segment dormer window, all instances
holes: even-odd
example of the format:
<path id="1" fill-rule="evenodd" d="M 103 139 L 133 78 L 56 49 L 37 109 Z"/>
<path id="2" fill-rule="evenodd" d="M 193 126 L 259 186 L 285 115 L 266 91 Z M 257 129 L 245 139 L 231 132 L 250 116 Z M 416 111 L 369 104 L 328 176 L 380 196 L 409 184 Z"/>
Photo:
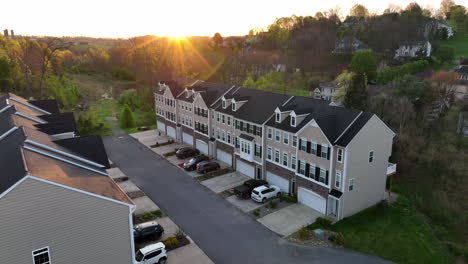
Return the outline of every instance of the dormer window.
<path id="1" fill-rule="evenodd" d="M 226 109 L 226 102 L 224 99 L 222 102 L 222 108 L 225 109 Z"/>
<path id="2" fill-rule="evenodd" d="M 281 119 L 281 117 L 280 113 L 276 113 L 276 122 L 279 123 L 280 123 Z"/>
<path id="3" fill-rule="evenodd" d="M 292 127 L 296 127 L 296 117 L 295 116 L 291 116 L 291 125 Z"/>
<path id="4" fill-rule="evenodd" d="M 232 111 L 236 111 L 236 103 L 233 102 L 232 105 Z"/>

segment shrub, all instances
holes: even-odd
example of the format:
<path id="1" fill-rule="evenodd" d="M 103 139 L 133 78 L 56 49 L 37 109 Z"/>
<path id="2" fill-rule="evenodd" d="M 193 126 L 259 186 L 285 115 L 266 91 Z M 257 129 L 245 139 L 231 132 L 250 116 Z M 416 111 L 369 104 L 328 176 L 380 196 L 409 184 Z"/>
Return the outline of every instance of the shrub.
<path id="1" fill-rule="evenodd" d="M 260 214 L 260 210 L 259 209 L 255 209 L 254 211 L 253 209 L 253 214 L 258 217 Z"/>
<path id="2" fill-rule="evenodd" d="M 296 236 L 299 240 L 306 240 L 310 239 L 310 233 L 308 228 L 307 227 L 303 227 L 297 231 Z"/>
<path id="3" fill-rule="evenodd" d="M 335 239 L 335 243 L 338 245 L 343 246 L 345 243 L 345 239 L 343 234 L 342 233 L 338 233 Z"/>
<path id="4" fill-rule="evenodd" d="M 96 116 L 94 112 L 89 111 L 85 113 L 83 113 L 78 115 L 77 122 L 76 121 L 78 131 L 80 136 L 86 136 L 96 134 L 104 128 L 104 122 L 100 121 Z"/>
<path id="5" fill-rule="evenodd" d="M 316 219 L 316 223 L 324 228 L 330 228 L 331 226 L 331 222 L 332 224 L 331 220 L 325 218 L 319 217 Z"/>
<path id="6" fill-rule="evenodd" d="M 166 238 L 163 242 L 166 247 L 169 247 L 175 245 L 179 242 L 177 238 L 173 236 L 169 236 L 171 237 Z"/>
<path id="7" fill-rule="evenodd" d="M 134 81 L 136 80 L 133 74 L 131 73 L 127 70 L 123 68 L 116 66 L 112 68 L 112 76 L 117 79 L 121 80 L 130 81 Z"/>
<path id="8" fill-rule="evenodd" d="M 280 201 L 291 203 L 297 203 L 297 196 L 293 195 L 295 196 L 291 196 L 283 194 L 282 194 L 280 198 L 282 200 Z"/>
<path id="9" fill-rule="evenodd" d="M 451 242 L 446 242 L 446 243 L 448 247 L 454 254 L 458 256 L 462 256 L 466 258 L 468 258 L 468 247 L 462 245 L 457 243 Z"/>
<path id="10" fill-rule="evenodd" d="M 140 100 L 138 96 L 137 91 L 134 89 L 126 89 L 128 90 L 124 90 L 120 95 L 118 101 L 119 104 L 123 105 L 127 105 L 130 107 L 135 108 L 139 106 L 140 104 Z"/>
<path id="11" fill-rule="evenodd" d="M 120 116 L 120 123 L 122 128 L 131 128 L 135 127 L 135 121 L 133 112 L 131 110 L 128 105 L 125 105 L 123 110 Z"/>
<path id="12" fill-rule="evenodd" d="M 175 234 L 174 233 L 175 237 L 179 240 L 183 240 L 181 239 L 185 238 L 185 234 L 182 229 L 178 228 Z"/>
<path id="13" fill-rule="evenodd" d="M 167 158 L 168 157 L 174 156 L 176 153 L 177 152 L 173 151 L 168 153 L 163 154 L 163 156 Z"/>
<path id="14" fill-rule="evenodd" d="M 407 74 L 412 74 L 412 75 L 423 71 L 429 68 L 430 66 L 428 61 L 424 60 L 420 60 L 412 62 L 411 62 L 395 67 L 386 68 L 377 74 L 377 82 L 380 84 L 385 84 L 399 77 L 401 77 Z"/>
<path id="15" fill-rule="evenodd" d="M 142 217 L 143 219 L 147 221 L 150 220 L 157 218 L 162 217 L 162 215 L 163 215 L 161 210 L 156 210 L 151 212 L 145 213 Z"/>
<path id="16" fill-rule="evenodd" d="M 274 209 L 278 207 L 276 206 L 279 205 L 275 202 L 271 201 L 269 204 L 270 208 Z"/>

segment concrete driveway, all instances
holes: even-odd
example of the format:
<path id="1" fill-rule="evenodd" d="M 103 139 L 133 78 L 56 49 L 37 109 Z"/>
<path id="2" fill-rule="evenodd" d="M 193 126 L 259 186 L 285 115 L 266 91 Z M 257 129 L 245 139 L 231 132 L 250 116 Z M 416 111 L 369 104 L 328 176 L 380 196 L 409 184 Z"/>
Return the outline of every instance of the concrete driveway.
<path id="1" fill-rule="evenodd" d="M 300 264 L 325 263 L 390 263 L 379 258 L 345 249 L 323 248 L 312 248 L 292 244 L 284 240 L 219 196 L 214 194 L 194 180 L 130 136 L 117 132 L 116 135 L 104 138 L 107 153 L 112 161 L 153 200 L 157 203 L 166 214 L 191 237 L 195 240 L 202 250 L 216 263 L 296 263 Z M 190 263 L 193 261 L 186 261 L 183 263 Z"/>
<path id="2" fill-rule="evenodd" d="M 274 232 L 283 236 L 287 236 L 295 232 L 304 226 L 313 223 L 321 214 L 314 210 L 301 204 L 297 203 L 289 206 L 258 219 L 258 221 L 268 228 Z"/>
<path id="3" fill-rule="evenodd" d="M 202 184 L 210 189 L 214 192 L 216 193 L 220 193 L 226 190 L 228 190 L 240 185 L 241 185 L 247 180 L 251 178 L 238 172 L 233 172 L 227 174 L 209 179 L 201 182 L 201 184 Z"/>
<path id="4" fill-rule="evenodd" d="M 265 204 L 255 202 L 249 198 L 250 199 L 241 199 L 234 195 L 227 197 L 226 200 L 228 201 L 244 212 L 249 212 L 260 207 L 264 205 Z"/>
<path id="5" fill-rule="evenodd" d="M 214 262 L 209 259 L 206 254 L 205 255 L 196 244 L 192 243 L 186 246 L 168 252 L 168 263 L 173 264 L 184 264 L 188 263 L 193 264 L 214 264 Z"/>

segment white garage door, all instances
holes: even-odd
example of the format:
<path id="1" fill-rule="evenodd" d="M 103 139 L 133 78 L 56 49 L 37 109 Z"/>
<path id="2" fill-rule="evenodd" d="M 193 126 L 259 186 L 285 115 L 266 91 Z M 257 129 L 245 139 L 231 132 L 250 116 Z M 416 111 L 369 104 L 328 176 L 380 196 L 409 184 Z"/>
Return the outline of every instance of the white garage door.
<path id="1" fill-rule="evenodd" d="M 217 159 L 230 165 L 231 167 L 232 165 L 232 155 L 222 150 L 218 149 L 217 150 Z"/>
<path id="2" fill-rule="evenodd" d="M 186 133 L 184 133 L 182 134 L 183 138 L 183 142 L 188 144 L 193 145 L 193 136 Z"/>
<path id="3" fill-rule="evenodd" d="M 272 185 L 276 186 L 280 188 L 282 192 L 287 193 L 289 193 L 289 181 L 275 174 L 271 173 L 267 171 L 266 178 L 267 182 Z"/>
<path id="4" fill-rule="evenodd" d="M 162 132 L 164 133 L 166 132 L 165 129 L 166 127 L 164 123 L 160 121 L 157 121 L 157 129 Z"/>
<path id="5" fill-rule="evenodd" d="M 208 154 L 208 144 L 203 141 L 197 139 L 196 142 L 196 148 L 201 152 L 205 154 Z"/>
<path id="6" fill-rule="evenodd" d="M 176 137 L 176 133 L 175 128 L 168 126 L 167 127 L 167 135 L 175 139 Z"/>
<path id="7" fill-rule="evenodd" d="M 324 214 L 326 213 L 326 199 L 315 193 L 309 190 L 299 187 L 298 190 L 298 201 L 303 204 L 309 207 Z"/>
<path id="8" fill-rule="evenodd" d="M 242 161 L 238 159 L 236 162 L 236 170 L 252 178 L 255 178 L 255 167 Z"/>

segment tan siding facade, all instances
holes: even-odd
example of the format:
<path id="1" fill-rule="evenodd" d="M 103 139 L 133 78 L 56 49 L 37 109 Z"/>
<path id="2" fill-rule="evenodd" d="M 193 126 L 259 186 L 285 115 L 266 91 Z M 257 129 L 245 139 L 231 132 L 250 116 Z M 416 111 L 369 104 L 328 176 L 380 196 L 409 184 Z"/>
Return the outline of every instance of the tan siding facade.
<path id="1" fill-rule="evenodd" d="M 109 201 L 34 179 L 26 179 L 5 196 L 0 199 L 0 232 L 1 236 L 0 247 L 1 263 L 32 263 L 32 251 L 49 246 L 51 263 L 117 263 L 127 264 L 132 263 L 130 223 L 129 216 L 130 212 L 128 206 Z"/>

